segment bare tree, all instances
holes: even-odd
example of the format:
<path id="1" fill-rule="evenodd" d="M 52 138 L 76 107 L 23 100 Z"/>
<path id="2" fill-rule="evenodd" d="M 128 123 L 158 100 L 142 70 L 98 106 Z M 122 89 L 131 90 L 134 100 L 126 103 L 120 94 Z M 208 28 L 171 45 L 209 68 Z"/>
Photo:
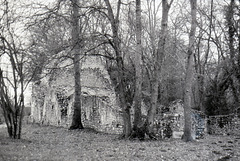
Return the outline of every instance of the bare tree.
<path id="1" fill-rule="evenodd" d="M 190 0 L 191 8 L 191 18 L 192 16 L 191 23 L 191 29 L 189 35 L 189 41 L 187 55 L 188 53 L 187 65 L 185 82 L 184 101 L 184 120 L 185 118 L 184 133 L 182 139 L 187 142 L 187 141 L 191 141 L 193 140 L 192 133 L 192 128 L 191 130 L 192 124 L 191 112 L 192 98 L 192 84 L 194 75 L 194 44 L 195 40 L 196 24 L 196 13 L 197 1 L 195 0 Z"/>
<path id="2" fill-rule="evenodd" d="M 161 68 L 165 54 L 165 48 L 167 35 L 168 23 L 168 16 L 169 10 L 173 1 L 174 0 L 171 0 L 168 4 L 168 0 L 163 0 L 162 3 L 162 11 L 161 30 L 158 43 L 156 55 L 153 56 L 155 57 L 154 64 L 154 73 L 151 91 L 151 105 L 148 114 L 148 132 L 150 136 L 150 137 L 154 137 L 153 130 L 154 121 L 154 117 L 156 112 L 158 96 L 159 82 L 160 77 L 161 73 Z"/>
<path id="3" fill-rule="evenodd" d="M 83 125 L 81 119 L 81 84 L 80 80 L 81 76 L 81 72 L 80 61 L 84 54 L 83 50 L 84 44 L 82 33 L 86 30 L 87 23 L 80 24 L 87 15 L 80 17 L 80 9 L 82 4 L 80 5 L 78 0 L 76 0 L 69 2 L 58 1 L 52 8 L 39 4 L 35 4 L 40 7 L 44 6 L 44 9 L 42 8 L 41 12 L 36 13 L 32 16 L 33 20 L 28 25 L 33 37 L 33 46 L 30 51 L 33 53 L 32 60 L 32 64 L 37 67 L 37 71 L 31 71 L 37 73 L 41 76 L 33 80 L 35 81 L 42 78 L 55 72 L 53 71 L 59 69 L 60 64 L 67 61 L 67 65 L 61 66 L 61 68 L 73 67 L 74 87 L 75 91 L 74 96 L 73 112 L 72 123 L 69 129 L 82 129 Z M 68 11 L 72 11 L 70 15 Z"/>
<path id="4" fill-rule="evenodd" d="M 212 33 L 214 29 L 213 26 L 213 11 L 214 13 L 213 4 L 213 0 L 211 0 L 210 7 L 210 13 L 206 13 L 205 11 L 206 5 L 204 5 L 205 8 L 203 9 L 199 9 L 199 13 L 201 14 L 201 18 L 203 18 L 207 17 L 207 19 L 206 21 L 210 23 L 206 23 L 203 19 L 199 25 L 199 27 L 200 29 L 196 45 L 197 49 L 196 50 L 196 54 L 194 55 L 195 65 L 197 76 L 197 91 L 198 89 L 196 98 L 197 96 L 195 103 L 202 112 L 205 113 L 204 101 L 206 93 L 204 86 L 205 86 L 206 71 L 206 67 L 209 60 L 211 50 L 211 46 L 212 42 L 211 41 L 212 37 Z M 201 53 L 204 40 L 206 40 L 206 50 L 203 54 Z M 207 24 L 209 24 L 207 27 L 207 29 L 203 26 Z M 205 35 L 206 33 L 206 37 L 205 39 Z"/>
<path id="5" fill-rule="evenodd" d="M 107 7 L 108 14 L 107 14 L 111 25 L 112 35 L 112 46 L 114 50 L 116 58 L 117 70 L 118 74 L 117 78 L 118 82 L 118 90 L 120 103 L 121 109 L 122 107 L 124 126 L 123 133 L 123 137 L 127 138 L 128 137 L 130 136 L 132 130 L 131 127 L 130 110 L 131 106 L 127 105 L 125 94 L 124 75 L 124 64 L 121 49 L 119 33 L 119 18 L 120 14 L 121 0 L 118 0 L 117 4 L 117 8 L 116 15 L 114 15 L 112 7 L 109 1 L 110 0 L 104 0 L 105 3 Z"/>
<path id="6" fill-rule="evenodd" d="M 8 131 L 9 136 L 15 139 L 20 139 L 21 137 L 22 124 L 24 105 L 24 91 L 27 83 L 24 71 L 24 67 L 26 52 L 21 43 L 19 36 L 17 36 L 12 28 L 15 24 L 16 21 L 14 13 L 9 7 L 9 1 L 3 1 L 4 8 L 3 15 L 1 15 L 2 19 L 0 21 L 1 28 L 0 37 L 0 57 L 5 63 L 0 65 L 0 105 L 3 109 L 5 121 L 7 125 Z M 7 65 L 11 68 L 6 68 Z"/>
<path id="7" fill-rule="evenodd" d="M 134 106 L 134 113 L 135 111 L 134 117 L 134 121 L 133 128 L 138 128 L 138 126 L 142 121 L 142 117 L 141 119 L 142 114 L 141 110 L 142 96 L 142 73 L 142 54 L 141 33 L 141 0 L 136 0 L 136 48 L 134 64 L 135 66 L 135 87 Z"/>
<path id="8" fill-rule="evenodd" d="M 72 0 L 72 10 L 73 8 L 72 15 L 72 40 L 74 59 L 73 58 L 74 66 L 74 73 L 75 85 L 74 112 L 72 120 L 72 124 L 70 128 L 71 129 L 83 129 L 83 127 L 81 117 L 81 91 L 80 76 L 81 78 L 80 71 L 80 54 L 81 44 L 79 22 L 79 0 Z"/>

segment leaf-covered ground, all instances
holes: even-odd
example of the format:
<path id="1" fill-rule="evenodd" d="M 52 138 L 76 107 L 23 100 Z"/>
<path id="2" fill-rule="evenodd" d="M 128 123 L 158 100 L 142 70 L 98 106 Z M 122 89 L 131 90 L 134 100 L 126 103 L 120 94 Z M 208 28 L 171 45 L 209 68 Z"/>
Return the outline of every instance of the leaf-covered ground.
<path id="1" fill-rule="evenodd" d="M 105 160 L 116 160 L 114 161 L 123 160 L 164 160 L 190 161 L 207 160 L 211 161 L 216 160 L 232 160 L 236 161 L 240 160 L 240 136 L 207 136 L 203 139 L 196 141 L 197 142 L 186 143 L 178 139 L 173 139 L 157 141 L 141 141 L 119 140 L 118 136 L 100 133 L 97 133 L 88 129 L 71 131 L 63 128 L 48 126 L 30 125 L 30 124 L 23 127 L 22 139 L 18 140 L 8 139 L 6 128 L 0 128 L 0 160 L 7 161 L 16 160 L 31 161 L 35 160 L 40 161 L 44 160 L 49 161 L 60 161 Z"/>

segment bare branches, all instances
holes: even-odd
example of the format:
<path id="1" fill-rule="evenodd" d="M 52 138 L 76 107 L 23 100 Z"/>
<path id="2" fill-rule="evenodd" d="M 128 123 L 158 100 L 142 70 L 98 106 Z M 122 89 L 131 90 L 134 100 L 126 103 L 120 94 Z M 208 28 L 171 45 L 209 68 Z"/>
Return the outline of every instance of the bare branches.
<path id="1" fill-rule="evenodd" d="M 171 6 L 174 0 L 171 0 L 169 4 L 169 6 Z"/>

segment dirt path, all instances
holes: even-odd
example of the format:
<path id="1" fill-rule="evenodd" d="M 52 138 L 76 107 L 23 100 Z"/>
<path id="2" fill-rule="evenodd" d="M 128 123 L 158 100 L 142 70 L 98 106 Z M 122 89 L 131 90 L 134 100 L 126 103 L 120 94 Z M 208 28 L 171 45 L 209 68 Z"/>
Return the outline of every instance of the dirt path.
<path id="1" fill-rule="evenodd" d="M 181 161 L 204 160 L 216 160 L 221 159 L 237 161 L 240 160 L 240 137 L 222 136 L 208 136 L 204 139 L 191 143 L 186 143 L 179 140 L 173 139 L 161 141 L 147 141 L 139 142 L 141 141 L 118 140 L 116 135 L 110 135 L 99 133 L 89 130 L 84 130 L 68 131 L 67 129 L 54 127 L 51 126 L 25 125 L 23 129 L 22 140 L 13 140 L 8 138 L 6 128 L 0 128 L 0 160 L 7 161 L 15 160 L 30 161 L 34 160 L 39 161 L 45 160 L 48 161 L 59 161 L 104 160 L 151 160 L 176 160 Z"/>

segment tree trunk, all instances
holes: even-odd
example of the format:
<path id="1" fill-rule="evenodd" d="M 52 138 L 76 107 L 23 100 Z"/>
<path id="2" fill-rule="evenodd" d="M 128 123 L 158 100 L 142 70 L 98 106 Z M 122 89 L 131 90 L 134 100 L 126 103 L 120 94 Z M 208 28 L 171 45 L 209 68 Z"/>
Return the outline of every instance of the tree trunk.
<path id="1" fill-rule="evenodd" d="M 134 129 L 138 128 L 138 125 L 141 124 L 142 118 L 141 119 L 142 114 L 141 110 L 142 96 L 142 58 L 142 54 L 141 35 L 141 0 L 136 0 L 136 42 L 137 42 L 136 46 L 136 50 L 134 58 L 135 58 L 134 65 L 135 63 L 135 86 L 134 105 L 134 121 L 133 125 Z"/>
<path id="2" fill-rule="evenodd" d="M 234 42 L 234 37 L 235 33 L 234 22 L 234 12 L 235 0 L 231 0 L 231 2 L 228 10 L 227 17 L 228 32 L 229 38 L 229 44 L 230 56 L 231 64 L 234 65 L 235 63 L 235 57 L 236 53 L 235 55 Z"/>
<path id="3" fill-rule="evenodd" d="M 72 40 L 74 59 L 73 58 L 74 68 L 74 72 L 75 86 L 74 111 L 72 121 L 72 125 L 71 123 L 70 129 L 83 129 L 83 127 L 81 119 L 81 91 L 80 76 L 81 78 L 80 71 L 80 58 L 79 54 L 80 50 L 80 42 L 79 18 L 79 0 L 72 0 L 72 5 L 73 9 L 72 18 Z"/>
<path id="4" fill-rule="evenodd" d="M 3 73 L 1 69 L 0 70 L 0 92 L 1 96 L 0 97 L 1 101 L 0 103 L 1 107 L 3 110 L 3 112 L 5 120 L 7 126 L 8 132 L 10 138 L 14 138 L 14 115 L 15 117 L 14 112 L 14 108 L 11 100 L 9 99 L 7 91 L 7 88 L 4 81 L 3 77 Z"/>
<path id="5" fill-rule="evenodd" d="M 232 90 L 235 103 L 235 106 L 238 107 L 239 105 L 239 97 L 237 93 L 236 83 L 234 83 L 234 77 L 235 77 L 237 81 L 238 79 L 238 83 L 240 83 L 239 74 L 237 69 L 239 69 L 239 59 L 240 55 L 237 55 L 237 53 L 234 46 L 235 42 L 237 45 L 237 42 L 235 38 L 236 31 L 234 21 L 234 7 L 236 6 L 235 1 L 236 0 L 231 0 L 231 1 L 228 7 L 227 14 L 227 22 L 229 42 L 228 44 L 230 53 L 230 57 L 229 68 L 230 68 L 228 72 L 229 74 L 233 73 L 233 75 L 230 80 L 231 86 L 230 86 Z M 236 64 L 236 60 L 238 60 L 237 62 Z"/>
<path id="6" fill-rule="evenodd" d="M 19 123 L 18 123 L 19 125 L 18 130 L 18 134 L 17 138 L 19 139 L 21 138 L 22 126 L 22 122 L 24 115 L 24 106 L 25 108 L 24 103 L 24 87 L 23 72 L 23 64 L 21 64 L 20 71 L 20 81 L 21 91 L 20 100 L 21 98 L 19 108 L 20 108 L 19 115 Z"/>
<path id="7" fill-rule="evenodd" d="M 191 128 L 192 124 L 191 112 L 192 96 L 192 84 L 193 80 L 194 64 L 194 52 L 193 54 L 194 49 L 194 45 L 196 28 L 196 11 L 197 1 L 195 0 L 190 0 L 191 8 L 191 18 L 192 16 L 191 24 L 191 28 L 189 36 L 189 41 L 188 50 L 187 54 L 188 54 L 187 66 L 185 82 L 184 101 L 184 119 L 185 117 L 184 133 L 182 139 L 187 142 L 187 141 L 191 141 L 194 139 L 191 134 L 192 132 Z"/>
<path id="8" fill-rule="evenodd" d="M 131 107 L 126 104 L 125 92 L 124 75 L 124 68 L 123 59 L 121 54 L 120 43 L 120 38 L 118 34 L 119 20 L 119 15 L 121 3 L 121 0 L 118 0 L 116 17 L 114 16 L 112 8 L 110 4 L 109 0 L 104 0 L 105 3 L 107 7 L 108 15 L 109 20 L 110 20 L 113 37 L 113 39 L 114 51 L 115 51 L 118 74 L 117 78 L 118 82 L 118 92 L 120 104 L 123 114 L 124 127 L 123 132 L 123 137 L 127 138 L 130 136 L 131 132 L 131 123 L 130 108 Z"/>
<path id="9" fill-rule="evenodd" d="M 151 106 L 148 112 L 148 132 L 150 137 L 153 137 L 154 134 L 153 133 L 154 117 L 156 112 L 157 107 L 158 93 L 159 83 L 161 72 L 161 68 L 162 64 L 165 54 L 165 47 L 167 34 L 168 14 L 170 7 L 173 1 L 173 0 L 168 4 L 168 2 L 167 0 L 163 0 L 162 3 L 162 13 L 161 30 L 160 37 L 158 42 L 158 46 L 157 50 L 156 57 L 154 64 L 154 75 L 152 83 L 151 102 Z"/>

